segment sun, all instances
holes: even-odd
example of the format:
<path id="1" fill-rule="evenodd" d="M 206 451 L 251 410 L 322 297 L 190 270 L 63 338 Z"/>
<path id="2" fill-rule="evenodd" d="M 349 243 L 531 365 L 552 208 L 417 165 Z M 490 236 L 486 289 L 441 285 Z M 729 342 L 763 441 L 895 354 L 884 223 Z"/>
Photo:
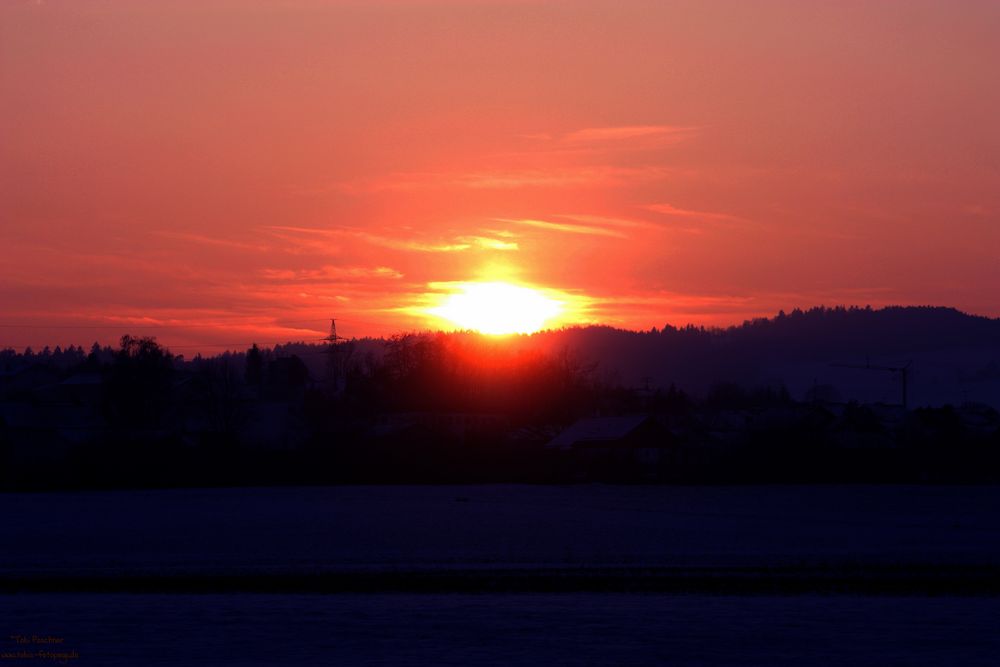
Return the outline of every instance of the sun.
<path id="1" fill-rule="evenodd" d="M 544 328 L 546 322 L 562 313 L 564 303 L 548 297 L 540 290 L 501 282 L 469 282 L 456 285 L 458 291 L 448 296 L 440 306 L 427 310 L 430 314 L 443 318 L 464 329 L 474 330 L 481 333 L 498 335 L 521 333 L 534 333 Z"/>

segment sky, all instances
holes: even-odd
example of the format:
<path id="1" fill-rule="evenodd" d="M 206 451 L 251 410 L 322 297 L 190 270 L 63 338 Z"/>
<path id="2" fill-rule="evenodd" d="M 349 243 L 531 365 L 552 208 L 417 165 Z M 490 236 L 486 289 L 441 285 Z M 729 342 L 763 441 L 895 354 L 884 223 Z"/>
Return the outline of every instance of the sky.
<path id="1" fill-rule="evenodd" d="M 597 323 L 636 329 L 687 324 L 722 326 L 799 307 L 846 304 L 934 304 L 1000 317 L 1000 85 L 1000 2 L 700 2 L 604 0 L 170 0 L 5 0 L 0 15 L 0 346 L 109 342 L 126 332 L 154 334 L 164 343 L 205 351 L 237 343 L 319 339 L 334 316 L 341 336 L 383 335 L 450 324 L 427 313 L 468 282 L 507 282 L 536 289 L 564 306 L 550 326 Z"/>

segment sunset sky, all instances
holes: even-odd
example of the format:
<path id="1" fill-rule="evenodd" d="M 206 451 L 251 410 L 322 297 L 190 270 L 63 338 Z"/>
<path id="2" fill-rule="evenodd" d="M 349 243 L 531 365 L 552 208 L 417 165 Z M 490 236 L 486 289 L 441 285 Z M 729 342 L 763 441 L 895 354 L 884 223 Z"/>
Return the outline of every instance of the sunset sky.
<path id="1" fill-rule="evenodd" d="M 466 281 L 503 282 L 532 287 L 565 306 L 552 325 L 596 322 L 643 330 L 666 323 L 725 325 L 791 308 L 843 304 L 935 304 L 1000 317 L 1000 2 L 737 2 L 466 0 L 172 0 L 166 1 L 5 0 L 0 8 L 0 346 L 110 342 L 126 331 L 156 335 L 165 343 L 195 348 L 322 337 L 329 317 L 337 317 L 341 336 L 377 335 L 449 325 L 427 313 Z"/>

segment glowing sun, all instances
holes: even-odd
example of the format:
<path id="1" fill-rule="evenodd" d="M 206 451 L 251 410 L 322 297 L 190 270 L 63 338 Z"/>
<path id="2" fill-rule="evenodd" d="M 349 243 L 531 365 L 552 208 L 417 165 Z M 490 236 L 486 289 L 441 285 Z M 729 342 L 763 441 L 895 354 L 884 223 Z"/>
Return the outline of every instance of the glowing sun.
<path id="1" fill-rule="evenodd" d="M 540 290 L 499 282 L 473 282 L 458 284 L 456 293 L 452 294 L 439 306 L 428 311 L 432 314 L 445 319 L 464 329 L 469 329 L 488 334 L 532 333 L 541 330 L 547 321 L 561 313 L 563 309 L 563 303 L 545 296 Z"/>

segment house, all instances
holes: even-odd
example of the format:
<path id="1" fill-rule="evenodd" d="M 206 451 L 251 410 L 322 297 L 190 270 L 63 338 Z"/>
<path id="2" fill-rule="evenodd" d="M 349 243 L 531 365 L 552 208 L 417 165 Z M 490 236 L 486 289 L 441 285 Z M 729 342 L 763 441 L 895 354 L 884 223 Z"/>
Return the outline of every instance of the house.
<path id="1" fill-rule="evenodd" d="M 565 451 L 582 448 L 595 448 L 628 447 L 643 444 L 651 444 L 649 436 L 660 430 L 657 424 L 651 417 L 644 415 L 633 415 L 629 416 L 585 418 L 574 423 L 546 444 L 546 448 Z"/>
<path id="2" fill-rule="evenodd" d="M 652 417 L 645 415 L 630 416 L 602 417 L 581 419 L 563 431 L 544 446 L 546 450 L 564 460 L 566 467 L 564 471 L 577 479 L 658 479 L 660 467 L 667 462 L 669 452 L 676 444 L 676 437 Z"/>
<path id="3" fill-rule="evenodd" d="M 76 373 L 61 381 L 39 387 L 33 392 L 33 396 L 42 402 L 56 404 L 97 407 L 101 403 L 103 396 L 102 376 L 98 373 Z"/>
<path id="4" fill-rule="evenodd" d="M 30 366 L 13 371 L 6 371 L 0 374 L 0 399 L 20 398 L 43 386 L 59 382 L 59 373 L 52 368 L 39 364 Z"/>

